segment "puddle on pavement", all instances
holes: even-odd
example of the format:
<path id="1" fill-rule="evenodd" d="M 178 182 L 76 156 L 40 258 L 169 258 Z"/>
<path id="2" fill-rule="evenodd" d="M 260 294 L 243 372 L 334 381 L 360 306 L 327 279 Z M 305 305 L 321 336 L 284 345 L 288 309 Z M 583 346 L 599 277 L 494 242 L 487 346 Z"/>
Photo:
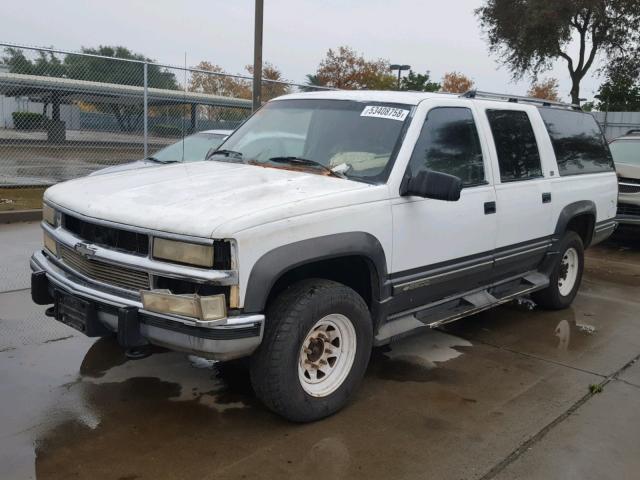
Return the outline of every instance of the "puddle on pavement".
<path id="1" fill-rule="evenodd" d="M 231 409 L 240 409 L 249 406 L 244 401 L 228 401 L 227 386 L 221 377 L 223 373 L 216 363 L 202 358 L 169 351 L 160 350 L 145 358 L 137 360 L 127 360 L 123 352 L 112 339 L 101 339 L 92 346 L 84 360 L 80 372 L 82 377 L 79 381 L 93 385 L 117 384 L 142 378 L 154 378 L 163 383 L 175 385 L 174 390 L 165 398 L 171 401 L 192 401 L 209 407 L 221 412 Z M 108 358 L 114 359 L 113 365 L 107 369 Z M 96 353 L 91 352 L 95 349 Z"/>
<path id="2" fill-rule="evenodd" d="M 577 353 L 591 346 L 599 336 L 600 324 L 608 327 L 600 314 L 584 308 L 578 310 L 574 307 L 557 311 L 544 311 L 537 307 L 532 310 L 515 305 L 506 305 L 458 321 L 445 326 L 444 330 L 449 333 L 493 345 L 516 349 L 522 351 L 561 357 L 566 354 Z M 588 303 L 583 301 L 582 305 Z"/>
<path id="3" fill-rule="evenodd" d="M 182 433 L 180 422 L 195 424 L 201 422 L 213 428 L 220 423 L 220 417 L 234 411 L 246 412 L 255 400 L 249 394 L 248 377 L 241 367 L 232 363 L 223 368 L 207 360 L 167 351 L 161 351 L 141 360 L 128 360 L 113 338 L 104 338 L 94 341 L 85 337 L 74 337 L 52 344 L 41 344 L 0 352 L 0 376 L 5 379 L 0 386 L 0 396 L 9 404 L 15 405 L 11 414 L 2 415 L 2 433 L 0 437 L 0 461 L 3 478 L 34 478 L 33 465 L 49 465 L 46 461 L 76 444 L 79 438 L 91 442 L 102 435 L 105 427 L 112 431 L 125 428 L 146 430 L 153 435 L 154 427 L 161 441 L 167 427 L 177 435 Z M 149 422 L 158 421 L 159 429 Z M 233 377 L 233 381 L 225 382 L 226 377 Z M 114 448 L 103 444 L 102 448 Z"/>
<path id="4" fill-rule="evenodd" d="M 437 330 L 425 329 L 424 331 L 403 339 L 393 342 L 389 345 L 375 350 L 373 354 L 369 370 L 379 378 L 387 380 L 400 381 L 426 382 L 433 381 L 452 382 L 454 379 L 444 365 L 438 365 L 458 357 L 463 354 L 462 348 L 473 346 L 470 342 L 462 338 Z"/>

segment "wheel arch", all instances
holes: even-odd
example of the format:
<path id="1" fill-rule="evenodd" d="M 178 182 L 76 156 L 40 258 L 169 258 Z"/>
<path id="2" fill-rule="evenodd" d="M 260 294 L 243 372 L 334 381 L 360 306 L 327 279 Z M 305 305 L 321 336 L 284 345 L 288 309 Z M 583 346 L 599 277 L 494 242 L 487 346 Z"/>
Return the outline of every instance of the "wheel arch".
<path id="1" fill-rule="evenodd" d="M 308 277 L 331 268 L 344 269 L 359 264 L 366 269 L 371 290 L 369 299 L 365 298 L 374 317 L 378 316 L 378 305 L 384 299 L 390 296 L 390 289 L 387 279 L 386 256 L 383 248 L 377 238 L 367 232 L 349 232 L 308 239 L 280 246 L 264 254 L 252 267 L 247 284 L 243 307 L 246 312 L 263 312 L 275 289 L 283 286 L 277 282 L 295 277 L 294 273 L 303 271 Z M 341 275 L 329 275 L 335 278 L 328 278 L 334 280 Z M 322 275 L 325 279 L 328 275 Z"/>
<path id="2" fill-rule="evenodd" d="M 554 234 L 554 242 L 559 241 L 567 230 L 575 231 L 582 239 L 585 248 L 589 246 L 593 239 L 597 214 L 595 202 L 588 200 L 584 200 L 569 204 L 563 208 L 558 217 Z"/>

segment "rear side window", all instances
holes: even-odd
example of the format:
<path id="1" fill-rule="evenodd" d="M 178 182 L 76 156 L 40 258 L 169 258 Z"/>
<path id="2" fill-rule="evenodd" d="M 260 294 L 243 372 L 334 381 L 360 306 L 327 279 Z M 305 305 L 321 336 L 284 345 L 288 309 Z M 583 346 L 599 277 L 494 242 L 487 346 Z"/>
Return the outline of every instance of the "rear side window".
<path id="1" fill-rule="evenodd" d="M 485 183 L 484 166 L 482 153 L 479 138 L 471 110 L 459 107 L 438 107 L 429 111 L 410 161 L 410 169 L 413 175 L 422 170 L 431 170 L 450 174 L 458 177 L 462 180 L 463 186 L 473 186 Z"/>
<path id="2" fill-rule="evenodd" d="M 513 110 L 486 110 L 496 148 L 500 170 L 501 182 L 507 182 L 525 180 L 542 177 L 542 170 L 539 152 L 532 126 L 526 112 Z"/>
<path id="3" fill-rule="evenodd" d="M 610 151 L 599 127 L 592 115 L 576 111 L 564 110 L 549 108 L 538 108 L 551 139 L 557 161 L 560 176 L 610 171 L 614 169 Z"/>

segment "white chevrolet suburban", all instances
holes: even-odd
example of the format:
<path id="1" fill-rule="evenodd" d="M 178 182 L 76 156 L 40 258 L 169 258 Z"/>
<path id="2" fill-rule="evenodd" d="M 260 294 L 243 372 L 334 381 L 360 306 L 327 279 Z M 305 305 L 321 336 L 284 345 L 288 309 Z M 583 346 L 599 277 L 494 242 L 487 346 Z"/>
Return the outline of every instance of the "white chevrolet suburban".
<path id="1" fill-rule="evenodd" d="M 529 294 L 542 308 L 568 308 L 579 289 L 584 263 L 583 249 L 605 239 L 615 228 L 617 183 L 610 152 L 594 117 L 568 105 L 476 92 L 460 95 L 402 92 L 336 91 L 283 96 L 267 103 L 230 136 L 208 161 L 108 174 L 61 183 L 45 191 L 43 215 L 44 248 L 31 257 L 33 301 L 49 306 L 48 314 L 90 336 L 115 335 L 122 346 L 130 349 L 152 344 L 223 361 L 250 356 L 250 376 L 257 396 L 272 410 L 293 421 L 311 421 L 330 415 L 344 406 L 365 374 L 372 348 L 423 327 L 435 327 Z"/>

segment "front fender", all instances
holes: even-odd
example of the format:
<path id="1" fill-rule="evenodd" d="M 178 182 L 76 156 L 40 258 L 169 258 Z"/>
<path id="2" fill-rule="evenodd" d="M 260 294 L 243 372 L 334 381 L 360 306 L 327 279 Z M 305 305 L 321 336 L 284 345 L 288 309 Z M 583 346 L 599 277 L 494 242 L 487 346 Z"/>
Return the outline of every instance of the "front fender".
<path id="1" fill-rule="evenodd" d="M 244 311 L 250 313 L 264 311 L 269 294 L 276 281 L 283 275 L 294 268 L 316 261 L 347 256 L 362 256 L 368 259 L 375 269 L 377 281 L 374 287 L 374 295 L 377 299 L 389 297 L 389 287 L 385 282 L 387 276 L 386 259 L 383 247 L 374 235 L 364 232 L 348 232 L 308 239 L 277 247 L 263 255 L 253 266 L 248 280 L 244 304 Z"/>

